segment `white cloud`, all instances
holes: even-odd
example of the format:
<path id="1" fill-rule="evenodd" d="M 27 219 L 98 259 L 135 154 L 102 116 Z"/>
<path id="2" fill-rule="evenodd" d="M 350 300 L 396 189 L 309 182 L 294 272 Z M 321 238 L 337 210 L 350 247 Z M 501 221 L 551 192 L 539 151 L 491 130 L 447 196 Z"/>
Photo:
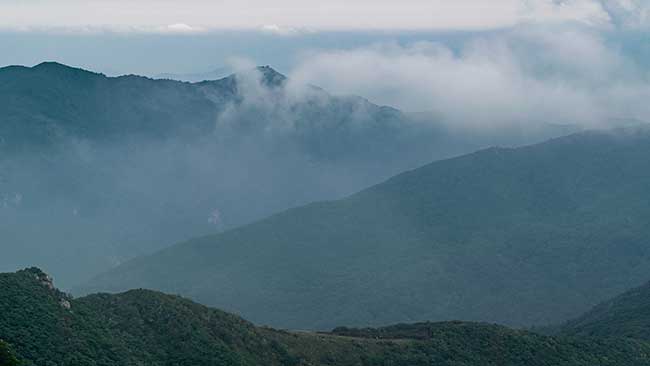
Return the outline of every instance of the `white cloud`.
<path id="1" fill-rule="evenodd" d="M 176 23 L 174 24 L 168 25 L 166 28 L 167 31 L 177 33 L 189 33 L 201 31 L 201 28 L 196 28 L 191 26 L 184 23 Z"/>
<path id="2" fill-rule="evenodd" d="M 603 8 L 608 14 L 613 24 L 619 27 L 634 28 L 647 28 L 650 24 L 650 1 L 644 0 L 598 0 Z"/>
<path id="3" fill-rule="evenodd" d="M 280 26 L 276 24 L 269 24 L 261 27 L 261 31 L 265 33 L 273 34 L 283 36 L 287 36 L 299 34 L 307 31 L 301 30 L 291 27 Z"/>
<path id="4" fill-rule="evenodd" d="M 318 51 L 306 55 L 291 76 L 299 82 L 312 83 L 336 92 L 363 95 L 374 101 L 413 111 L 432 110 L 453 123 L 489 126 L 500 123 L 536 122 L 575 123 L 590 125 L 608 124 L 612 118 L 634 118 L 650 121 L 650 107 L 647 102 L 650 92 L 647 74 L 615 49 L 608 47 L 598 34 L 576 27 L 541 28 L 537 27 L 519 27 L 513 31 L 495 36 L 481 36 L 469 42 L 458 52 L 440 44 L 425 42 L 403 46 L 395 44 L 382 44 L 352 50 Z"/>

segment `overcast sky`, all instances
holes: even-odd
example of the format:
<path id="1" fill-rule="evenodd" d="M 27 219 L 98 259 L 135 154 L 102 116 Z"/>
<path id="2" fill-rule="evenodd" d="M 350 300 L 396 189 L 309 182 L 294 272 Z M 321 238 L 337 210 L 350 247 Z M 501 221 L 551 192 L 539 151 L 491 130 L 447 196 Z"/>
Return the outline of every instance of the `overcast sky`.
<path id="1" fill-rule="evenodd" d="M 389 42 L 406 45 L 419 41 L 448 43 L 469 34 L 497 32 L 523 26 L 552 26 L 569 23 L 601 31 L 646 29 L 650 21 L 650 0 L 314 0 L 31 0 L 0 0 L 0 66 L 11 64 L 33 65 L 45 60 L 57 61 L 113 75 L 131 73 L 153 76 L 162 73 L 201 73 L 224 67 L 234 58 L 246 58 L 258 64 L 270 64 L 287 73 L 304 54 L 316 50 L 347 49 Z"/>
<path id="2" fill-rule="evenodd" d="M 570 20 L 600 25 L 612 23 L 611 14 L 621 8 L 631 11 L 640 9 L 647 0 L 405 0 L 398 1 L 390 0 L 212 0 L 0 0 L 0 25 L 6 29 L 21 30 L 80 30 L 95 31 L 99 29 L 146 32 L 175 33 L 207 31 L 217 29 L 262 29 L 284 33 L 296 31 L 341 30 L 403 30 L 482 29 L 508 27 L 523 22 L 553 22 Z"/>

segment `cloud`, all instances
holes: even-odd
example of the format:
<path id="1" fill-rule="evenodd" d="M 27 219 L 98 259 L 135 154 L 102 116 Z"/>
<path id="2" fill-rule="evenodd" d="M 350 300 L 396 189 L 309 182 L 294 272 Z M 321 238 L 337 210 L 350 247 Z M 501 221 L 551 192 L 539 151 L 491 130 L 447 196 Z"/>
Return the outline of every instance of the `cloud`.
<path id="1" fill-rule="evenodd" d="M 650 24 L 650 3 L 646 0 L 522 0 L 524 7 L 524 19 L 529 19 L 535 22 L 545 22 L 572 21 L 598 27 L 611 27 L 621 29 L 630 29 L 647 28 Z"/>
<path id="2" fill-rule="evenodd" d="M 611 21 L 609 14 L 604 10 L 599 1 L 589 0 L 522 0 L 523 11 L 521 20 L 536 23 L 547 23 L 576 22 L 594 26 L 602 26 L 609 25 Z"/>
<path id="3" fill-rule="evenodd" d="M 304 30 L 300 30 L 292 27 L 287 27 L 281 26 L 274 24 L 269 24 L 261 27 L 261 31 L 265 33 L 283 36 L 289 36 L 298 34 L 304 32 Z"/>
<path id="4" fill-rule="evenodd" d="M 312 83 L 337 92 L 363 95 L 379 103 L 393 105 L 411 111 L 434 111 L 452 123 L 479 126 L 491 126 L 501 123 L 545 122 L 550 123 L 577 123 L 591 126 L 609 124 L 612 119 L 631 118 L 650 121 L 648 70 L 640 66 L 604 39 L 600 33 L 577 27 L 549 27 L 524 26 L 495 35 L 479 35 L 470 39 L 457 50 L 436 42 L 420 42 L 404 45 L 385 43 L 355 49 L 315 51 L 305 55 L 290 76 L 300 82 Z"/>
<path id="5" fill-rule="evenodd" d="M 602 7 L 608 14 L 612 24 L 620 28 L 647 28 L 650 24 L 650 2 L 643 0 L 599 0 L 599 2 Z"/>
<path id="6" fill-rule="evenodd" d="M 202 29 L 200 28 L 193 27 L 184 23 L 177 23 L 169 25 L 164 29 L 162 31 L 164 32 L 165 30 L 169 32 L 176 33 L 193 33 L 202 31 Z"/>

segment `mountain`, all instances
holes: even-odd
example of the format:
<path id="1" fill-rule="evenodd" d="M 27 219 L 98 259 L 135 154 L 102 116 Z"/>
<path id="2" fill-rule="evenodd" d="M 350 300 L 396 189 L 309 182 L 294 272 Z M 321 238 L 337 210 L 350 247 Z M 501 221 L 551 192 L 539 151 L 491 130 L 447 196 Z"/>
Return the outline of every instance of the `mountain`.
<path id="1" fill-rule="evenodd" d="M 633 340 L 607 340 L 547 337 L 494 325 L 461 322 L 406 324 L 377 329 L 358 329 L 342 328 L 325 333 L 291 332 L 257 327 L 239 317 L 200 305 L 179 297 L 146 290 L 133 290 L 117 295 L 97 294 L 75 299 L 57 290 L 49 276 L 35 267 L 13 273 L 0 274 L 0 338 L 0 358 L 3 366 L 15 365 L 18 358 L 24 366 L 56 365 L 66 366 L 103 365 L 270 365 L 304 365 L 353 366 L 406 365 L 468 366 L 491 365 L 557 365 L 561 366 L 602 365 L 649 365 L 650 344 Z"/>
<path id="2" fill-rule="evenodd" d="M 431 164 L 399 175 L 342 200 L 315 203 L 289 210 L 233 230 L 184 242 L 149 256 L 140 257 L 99 276 L 85 287 L 85 291 L 119 291 L 133 287 L 143 287 L 181 294 L 202 303 L 240 313 L 256 323 L 298 329 L 326 329 L 341 325 L 367 326 L 403 322 L 456 319 L 494 322 L 516 326 L 557 323 L 577 316 L 599 302 L 643 282 L 650 277 L 650 252 L 646 243 L 650 233 L 650 196 L 646 193 L 650 180 L 650 127 L 585 132 L 521 148 L 493 148 Z"/>
<path id="3" fill-rule="evenodd" d="M 406 114 L 394 108 L 377 105 L 361 97 L 332 95 L 315 86 L 300 85 L 266 65 L 220 79 L 193 83 L 153 79 L 132 75 L 112 77 L 48 61 L 33 67 L 13 66 L 0 68 L 0 229 L 2 233 L 0 269 L 7 271 L 36 264 L 57 276 L 64 288 L 70 288 L 135 256 L 147 254 L 194 236 L 212 234 L 263 218 L 273 213 L 315 201 L 340 198 L 377 183 L 393 175 L 435 160 L 496 144 L 519 144 L 567 133 L 565 127 L 544 124 L 537 129 L 497 129 L 488 131 L 447 126 L 440 117 Z"/>
<path id="4" fill-rule="evenodd" d="M 217 80 L 222 78 L 228 75 L 233 73 L 233 68 L 224 66 L 215 69 L 207 72 L 191 73 L 176 74 L 172 73 L 163 73 L 155 75 L 154 79 L 168 79 L 189 82 L 200 82 L 208 80 Z"/>
<path id="5" fill-rule="evenodd" d="M 401 124 L 407 122 L 407 118 L 397 110 L 375 105 L 359 97 L 333 97 L 321 89 L 306 86 L 290 95 L 283 86 L 288 79 L 267 65 L 220 79 L 192 84 L 170 80 L 156 80 L 134 75 L 111 77 L 52 62 L 45 62 L 31 68 L 19 66 L 0 68 L 0 106 L 4 112 L 0 126 L 1 146 L 7 154 L 16 149 L 31 151 L 38 147 L 59 145 L 71 138 L 105 143 L 128 139 L 139 141 L 138 137 L 165 138 L 197 137 L 212 134 L 236 134 L 230 138 L 246 136 L 250 133 L 274 132 L 286 134 L 284 144 L 291 142 L 308 149 L 312 145 L 299 139 L 313 138 L 311 128 L 317 127 L 319 134 L 380 130 L 383 135 L 400 134 Z M 233 120 L 221 121 L 226 110 L 236 112 Z M 286 127 L 287 131 L 275 131 L 279 127 Z M 329 156 L 314 155 L 321 160 Z M 371 144 L 385 141 L 368 140 Z M 311 150 L 316 155 L 321 151 Z M 359 122 L 353 126 L 347 123 Z"/>
<path id="6" fill-rule="evenodd" d="M 16 150 L 31 152 L 37 148 L 48 147 L 56 143 L 62 143 L 68 138 L 99 140 L 116 140 L 132 134 L 156 136 L 168 136 L 189 129 L 205 132 L 214 124 L 216 115 L 213 107 L 199 91 L 187 84 L 169 81 L 157 81 L 135 76 L 109 78 L 103 75 L 47 61 L 31 68 L 15 66 L 0 69 L 0 107 L 3 111 L 0 134 L 5 152 Z M 188 114 L 192 116 L 190 125 L 186 123 Z"/>
<path id="7" fill-rule="evenodd" d="M 264 339 L 254 326 L 235 316 L 201 306 L 180 298 L 146 290 L 135 290 L 119 295 L 98 294 L 79 299 L 73 299 L 54 288 L 50 277 L 35 268 L 12 273 L 0 275 L 2 317 L 0 321 L 0 336 L 13 346 L 19 358 L 25 361 L 25 365 L 130 365 L 134 364 L 161 365 L 286 365 L 280 358 L 285 356 L 279 346 Z"/>
<path id="8" fill-rule="evenodd" d="M 628 291 L 598 305 L 583 315 L 564 324 L 560 329 L 560 333 L 572 336 L 613 337 L 622 337 L 633 338 L 647 341 L 650 340 L 650 282 Z"/>

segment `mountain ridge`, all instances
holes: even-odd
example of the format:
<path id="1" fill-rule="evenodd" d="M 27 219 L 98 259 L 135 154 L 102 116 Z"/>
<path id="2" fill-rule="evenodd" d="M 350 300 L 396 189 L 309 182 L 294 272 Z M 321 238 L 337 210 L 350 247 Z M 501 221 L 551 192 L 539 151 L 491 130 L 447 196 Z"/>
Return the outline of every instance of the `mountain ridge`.
<path id="1" fill-rule="evenodd" d="M 3 291 L 0 304 L 0 356 L 7 366 L 45 366 L 55 364 L 63 366 L 98 366 L 139 364 L 169 366 L 213 365 L 326 366 L 376 366 L 390 364 L 421 366 L 476 366 L 489 364 L 541 366 L 551 364 L 560 366 L 619 365 L 643 366 L 650 364 L 650 345 L 640 341 L 620 339 L 603 340 L 548 337 L 496 325 L 460 322 L 405 324 L 376 329 L 338 328 L 331 332 L 318 333 L 294 332 L 257 327 L 240 317 L 194 303 L 181 297 L 140 289 L 112 295 L 100 293 L 72 300 L 65 306 L 58 300 L 62 293 L 53 286 L 50 277 L 36 267 L 12 273 L 0 273 L 0 287 Z"/>
<path id="2" fill-rule="evenodd" d="M 570 336 L 608 337 L 631 338 L 648 341 L 650 337 L 650 281 L 640 286 L 629 290 L 597 305 L 581 316 L 571 320 L 560 326 L 555 333 Z"/>
<path id="3" fill-rule="evenodd" d="M 362 326 L 406 321 L 459 319 L 521 325 L 547 324 L 574 317 L 594 304 L 650 278 L 646 265 L 650 258 L 641 241 L 646 229 L 644 201 L 639 199 L 644 183 L 649 183 L 647 155 L 650 151 L 650 135 L 647 125 L 635 128 L 577 134 L 532 146 L 511 149 L 493 148 L 427 165 L 337 201 L 320 202 L 292 209 L 252 224 L 209 237 L 196 238 L 123 265 L 91 282 L 86 289 L 116 291 L 133 285 L 177 292 L 200 302 L 239 312 L 258 323 L 284 327 L 321 329 L 343 324 Z M 320 313 L 333 308 L 346 308 L 346 313 Z M 594 281 L 602 283 L 597 291 L 590 289 Z M 288 307 L 291 317 L 279 311 Z"/>
<path id="4" fill-rule="evenodd" d="M 405 167 L 412 167 L 457 145 L 438 146 L 437 129 L 425 123 L 414 124 L 400 111 L 377 106 L 359 97 L 340 97 L 312 87 L 291 89 L 285 76 L 269 67 L 256 68 L 215 81 L 195 84 L 130 75 L 112 77 L 49 61 L 32 67 L 13 66 L 0 69 L 0 219 L 0 231 L 8 234 L 0 247 L 12 253 L 0 259 L 0 268 L 12 269 L 17 265 L 37 264 L 56 274 L 69 288 L 120 262 L 195 235 L 213 233 L 248 222 L 275 211 L 324 198 L 333 198 L 365 186 Z M 43 222 L 42 235 L 26 228 L 34 222 Z M 42 240 L 50 241 L 48 248 L 37 247 Z"/>
<path id="5" fill-rule="evenodd" d="M 0 133 L 5 142 L 4 146 L 27 132 L 43 143 L 69 137 L 96 140 L 113 136 L 133 138 L 135 132 L 139 136 L 166 137 L 200 136 L 212 133 L 216 123 L 233 102 L 236 106 L 252 96 L 252 103 L 268 103 L 267 98 L 257 101 L 258 88 L 283 94 L 289 78 L 266 65 L 235 73 L 220 79 L 193 83 L 135 75 L 110 76 L 54 62 L 43 62 L 32 67 L 12 66 L 0 68 L 0 80 L 4 81 L 0 94 L 5 96 L 8 124 Z M 407 117 L 394 108 L 376 105 L 359 96 L 334 96 L 319 88 L 310 86 L 304 89 L 305 95 L 283 107 L 309 115 L 309 119 L 296 121 L 298 128 L 312 127 L 306 123 L 335 132 L 343 126 L 350 130 L 348 113 L 363 112 L 357 116 L 367 119 L 365 128 L 376 128 L 375 123 L 388 127 L 381 119 L 385 118 L 391 123 L 407 125 Z M 261 116 L 266 120 L 281 120 L 281 116 Z M 284 95 L 278 95 L 273 102 L 280 102 Z M 297 139 L 314 137 L 295 135 Z M 335 112 L 325 112 L 329 108 L 335 108 Z M 128 109 L 123 114 L 119 108 Z M 34 124 L 31 132 L 29 122 Z M 266 107 L 270 113 L 273 108 Z M 263 124 L 255 128 L 264 128 Z M 34 136 L 38 132 L 41 136 Z"/>

